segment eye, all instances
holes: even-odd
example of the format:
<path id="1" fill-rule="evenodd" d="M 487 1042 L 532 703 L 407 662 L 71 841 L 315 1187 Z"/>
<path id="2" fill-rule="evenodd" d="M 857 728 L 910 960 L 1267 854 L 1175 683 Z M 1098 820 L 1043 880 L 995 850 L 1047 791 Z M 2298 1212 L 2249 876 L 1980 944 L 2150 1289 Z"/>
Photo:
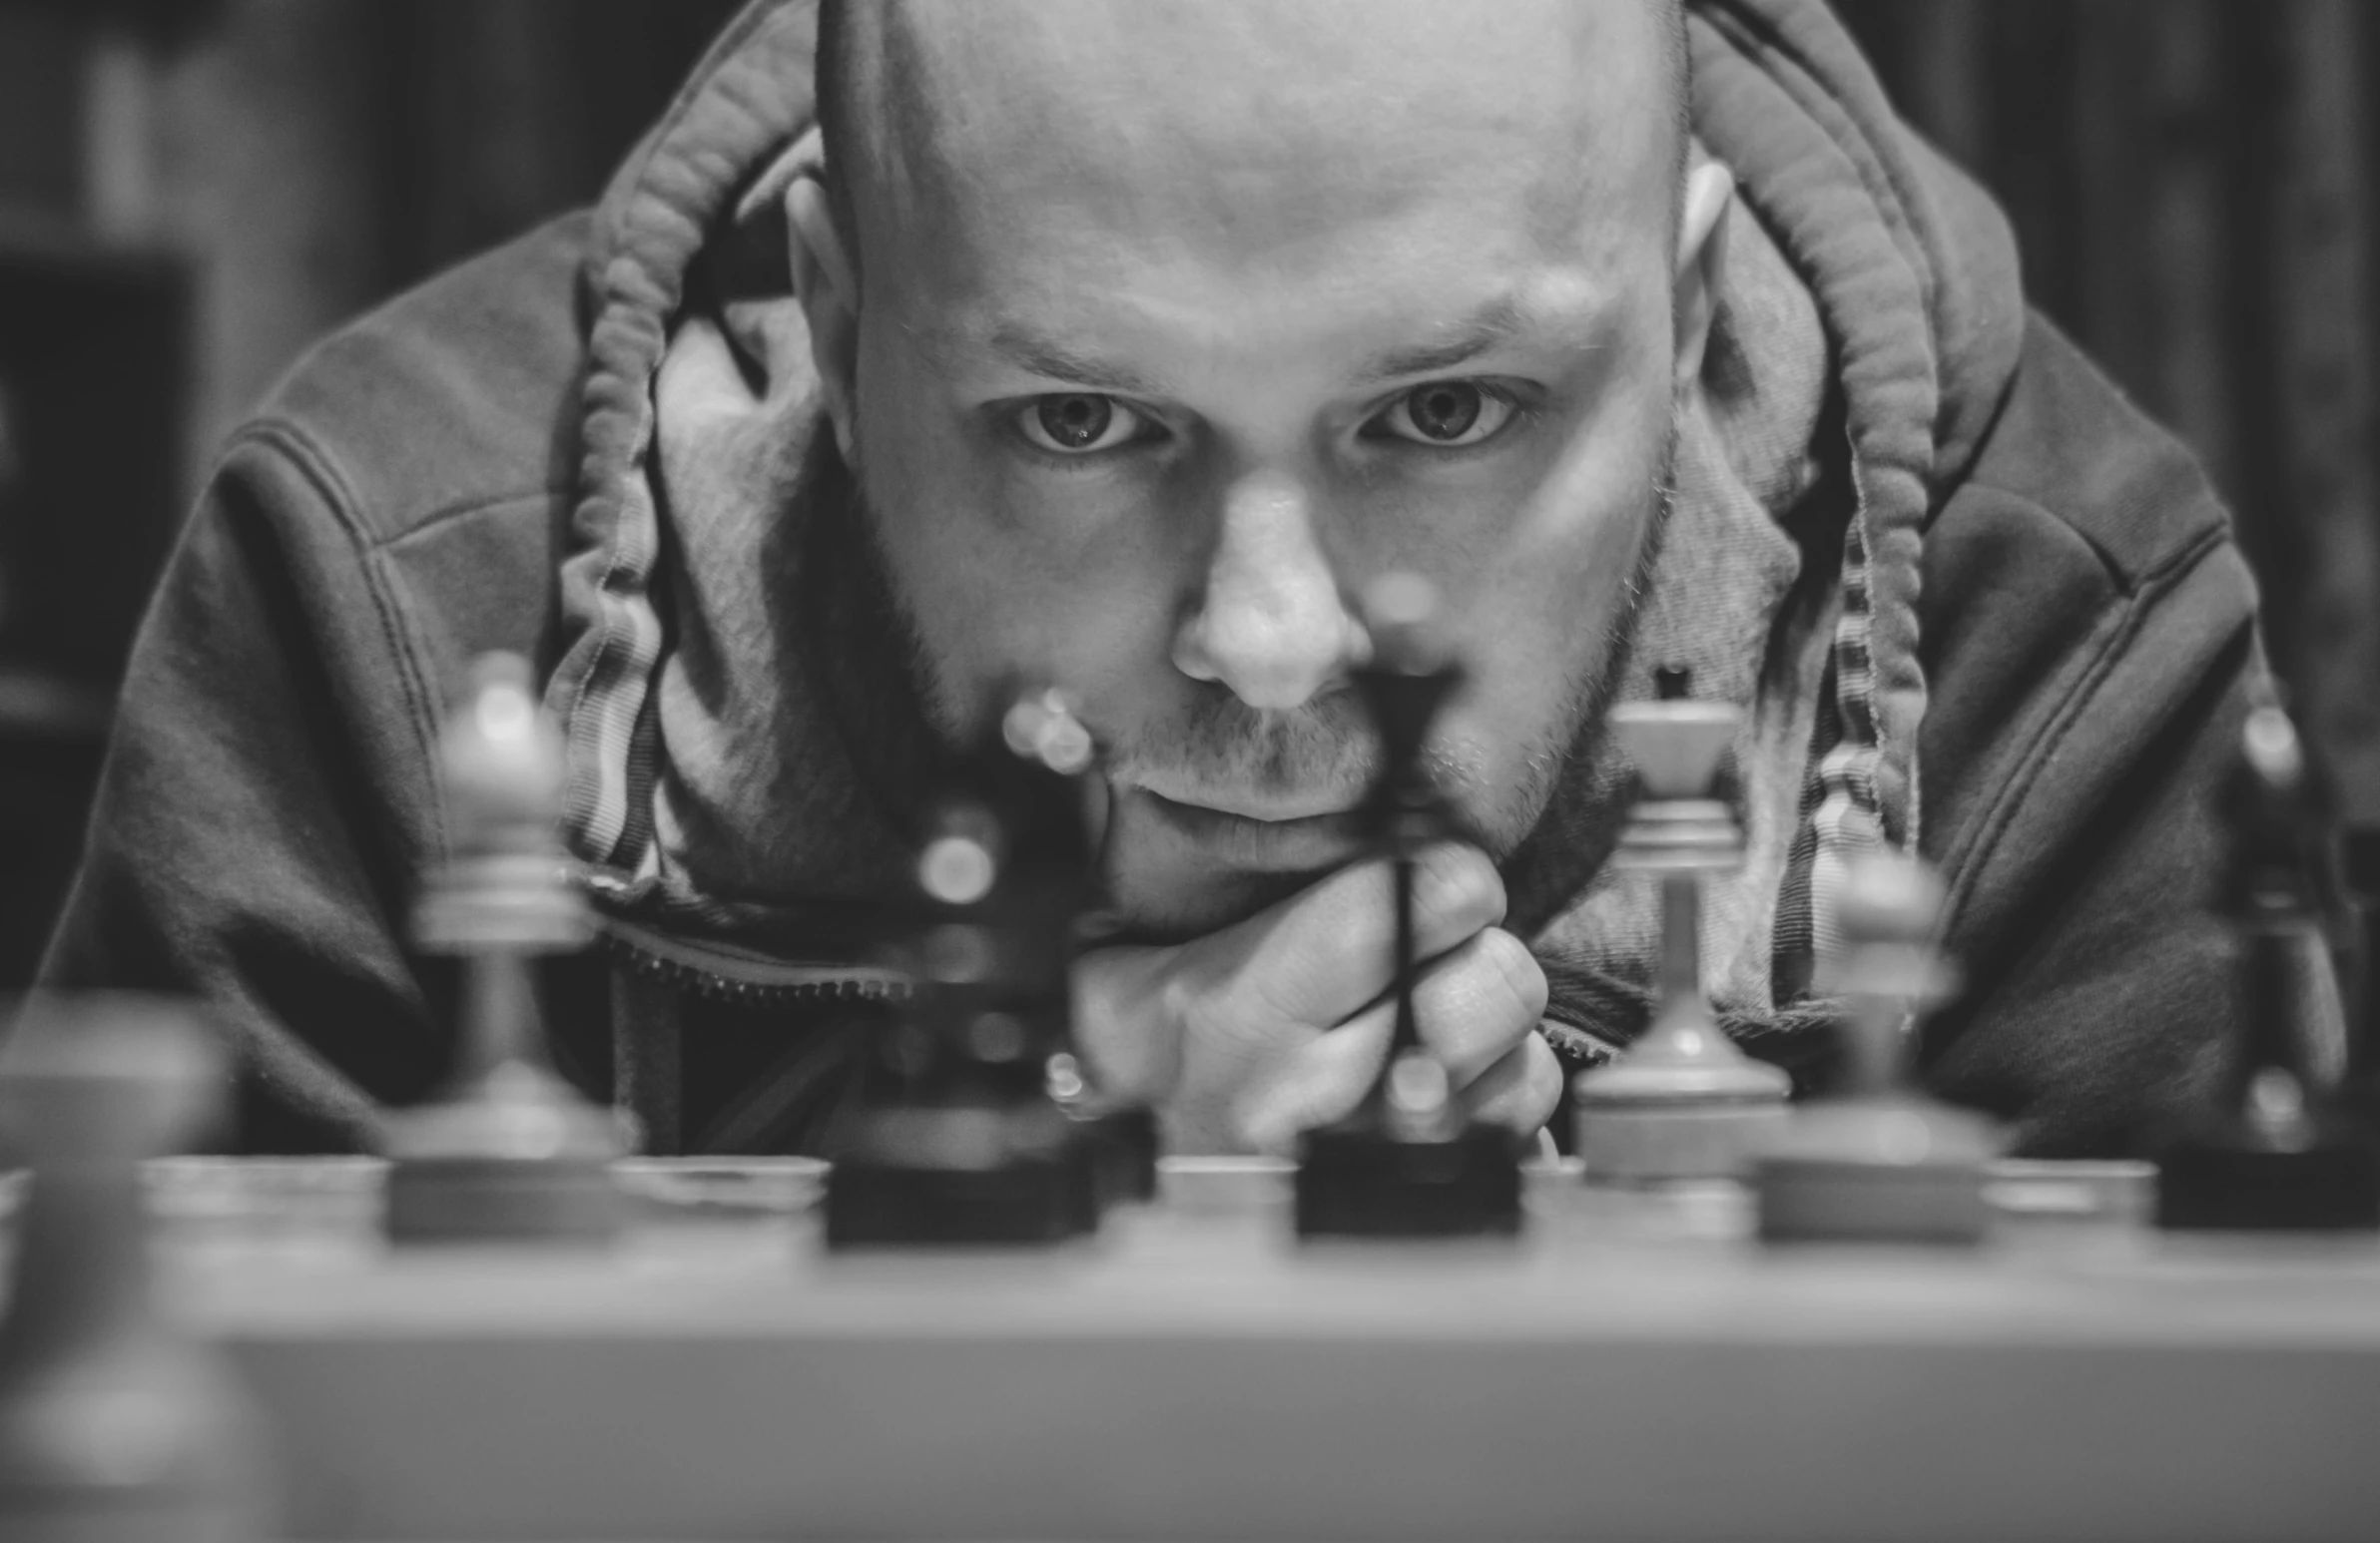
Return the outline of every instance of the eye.
<path id="1" fill-rule="evenodd" d="M 1415 388 L 1372 419 L 1363 430 L 1369 438 L 1384 435 L 1435 448 L 1460 448 L 1484 442 L 1502 430 L 1516 411 L 1509 397 L 1477 381 L 1452 380 L 1429 383 Z"/>
<path id="2" fill-rule="evenodd" d="M 1058 455 L 1081 456 L 1117 448 L 1146 436 L 1151 426 L 1145 417 L 1111 396 L 1095 393 L 1063 393 L 1036 397 L 1019 410 L 1015 420 L 1019 433 L 1036 448 Z"/>

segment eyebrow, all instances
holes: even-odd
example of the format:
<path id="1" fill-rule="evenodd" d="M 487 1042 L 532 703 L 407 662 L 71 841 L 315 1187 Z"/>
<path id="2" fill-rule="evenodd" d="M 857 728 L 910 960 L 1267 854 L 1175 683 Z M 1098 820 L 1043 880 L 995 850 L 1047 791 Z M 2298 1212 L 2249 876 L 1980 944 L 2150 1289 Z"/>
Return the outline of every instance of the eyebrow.
<path id="1" fill-rule="evenodd" d="M 1512 339 L 1521 330 L 1519 308 L 1508 295 L 1490 302 L 1472 316 L 1447 328 L 1448 336 L 1438 342 L 1397 348 L 1377 356 L 1364 367 L 1358 378 L 1366 384 L 1449 371 Z"/>
<path id="2" fill-rule="evenodd" d="M 1022 370 L 1117 395 L 1151 396 L 1160 394 L 1148 379 L 1128 367 L 1082 354 L 1054 340 L 1020 326 L 1004 325 L 993 332 L 990 345 Z"/>
<path id="3" fill-rule="evenodd" d="M 1448 326 L 1442 340 L 1392 349 L 1369 360 L 1356 377 L 1362 385 L 1447 372 L 1512 339 L 1522 331 L 1522 308 L 1507 294 L 1491 301 L 1469 317 Z M 1158 386 L 1129 366 L 1091 356 L 1021 324 L 1009 323 L 994 329 L 988 342 L 1019 369 L 1100 392 L 1145 397 L 1163 394 Z"/>

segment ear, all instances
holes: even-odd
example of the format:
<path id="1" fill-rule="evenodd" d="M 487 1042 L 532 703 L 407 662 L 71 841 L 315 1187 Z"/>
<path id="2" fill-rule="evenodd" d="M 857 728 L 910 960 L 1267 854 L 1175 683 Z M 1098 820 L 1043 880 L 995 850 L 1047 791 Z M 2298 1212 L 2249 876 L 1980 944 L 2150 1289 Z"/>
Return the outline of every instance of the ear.
<path id="1" fill-rule="evenodd" d="M 1723 164 L 1697 154 L 1684 189 L 1674 275 L 1675 385 L 1682 392 L 1697 383 L 1719 299 L 1719 287 L 1725 259 L 1726 217 L 1734 196 L 1733 174 Z"/>
<path id="2" fill-rule="evenodd" d="M 859 293 L 856 268 L 821 184 L 815 178 L 799 177 L 790 184 L 784 197 L 793 289 L 805 315 L 824 404 L 846 463 L 853 464 L 859 335 Z"/>

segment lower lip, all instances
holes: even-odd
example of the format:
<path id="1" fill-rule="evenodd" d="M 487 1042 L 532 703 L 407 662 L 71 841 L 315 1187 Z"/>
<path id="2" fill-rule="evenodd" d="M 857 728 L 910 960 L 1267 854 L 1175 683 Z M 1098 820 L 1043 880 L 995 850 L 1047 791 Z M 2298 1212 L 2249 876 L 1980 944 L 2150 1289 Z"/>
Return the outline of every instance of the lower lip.
<path id="1" fill-rule="evenodd" d="M 1359 821 L 1352 811 L 1281 820 L 1267 820 L 1173 800 L 1145 789 L 1134 789 L 1124 796 L 1145 806 L 1159 822 L 1180 836 L 1241 866 L 1285 870 L 1319 867 L 1344 860 L 1362 843 Z"/>

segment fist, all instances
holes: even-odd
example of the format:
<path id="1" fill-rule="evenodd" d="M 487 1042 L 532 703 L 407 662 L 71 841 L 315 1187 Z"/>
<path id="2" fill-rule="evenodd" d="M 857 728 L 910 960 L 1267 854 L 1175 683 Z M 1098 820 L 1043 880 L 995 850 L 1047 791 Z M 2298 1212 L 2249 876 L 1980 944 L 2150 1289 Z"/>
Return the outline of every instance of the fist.
<path id="1" fill-rule="evenodd" d="M 1176 1152 L 1291 1151 L 1300 1132 L 1353 1114 L 1381 1072 L 1390 1045 L 1395 1009 L 1392 867 L 1377 858 L 1350 866 L 1246 921 L 1185 944 L 1098 949 L 1077 960 L 1074 983 L 1078 1047 L 1099 1086 L 1158 1108 Z M 1524 944 L 1499 927 L 1506 903 L 1499 875 L 1483 851 L 1447 842 L 1424 851 L 1415 872 L 1416 1012 L 1423 1041 L 1441 1058 L 1471 1113 L 1527 1135 L 1542 1127 L 1560 1097 L 1561 1069 L 1537 1028 L 1547 996 L 1544 975 Z"/>

